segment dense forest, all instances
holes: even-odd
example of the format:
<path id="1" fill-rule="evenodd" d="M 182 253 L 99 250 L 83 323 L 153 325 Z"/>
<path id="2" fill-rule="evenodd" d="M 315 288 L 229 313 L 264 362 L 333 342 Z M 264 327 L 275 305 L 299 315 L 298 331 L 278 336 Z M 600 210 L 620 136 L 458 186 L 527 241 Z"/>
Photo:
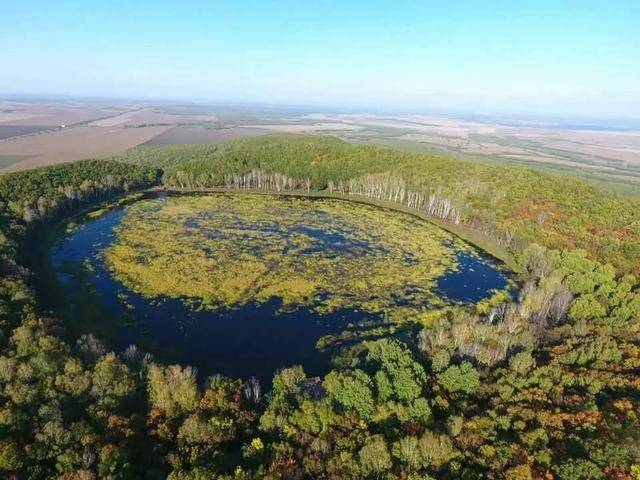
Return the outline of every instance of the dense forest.
<path id="1" fill-rule="evenodd" d="M 348 145 L 330 138 L 275 136 L 217 145 L 134 149 L 115 161 L 86 161 L 0 177 L 0 469 L 7 478 L 24 479 L 292 479 L 488 479 L 640 480 L 640 286 L 634 274 L 640 273 L 640 204 L 575 181 L 518 168 L 490 167 L 442 158 Z M 135 346 L 116 354 L 92 334 L 72 339 L 62 322 L 40 310 L 30 272 L 21 261 L 29 256 L 27 241 L 62 217 L 128 192 L 158 184 L 160 168 L 165 186 L 186 189 L 210 187 L 323 190 L 395 201 L 481 233 L 504 245 L 515 256 L 522 277 L 518 300 L 496 299 L 473 306 L 447 309 L 431 327 L 409 317 L 393 337 L 361 342 L 340 351 L 333 360 L 333 370 L 323 378 L 307 377 L 300 366 L 291 366 L 274 375 L 272 390 L 265 392 L 255 380 L 212 376 L 201 386 L 190 366 L 162 365 Z"/>
<path id="2" fill-rule="evenodd" d="M 377 177 L 380 184 L 403 182 L 404 190 L 420 195 L 427 200 L 431 195 L 450 205 L 449 209 L 459 221 L 515 251 L 519 251 L 532 241 L 551 248 L 580 248 L 589 251 L 593 258 L 612 264 L 620 271 L 640 273 L 640 201 L 608 193 L 577 180 L 517 167 L 491 166 L 440 156 L 399 152 L 395 150 L 349 144 L 331 137 L 288 135 L 267 137 L 257 137 L 221 144 L 161 147 L 143 147 L 132 150 L 116 159 L 140 165 L 147 165 L 164 169 L 164 181 L 167 186 L 182 188 L 200 188 L 233 184 L 233 175 L 243 175 L 253 170 L 282 174 L 298 180 L 296 188 L 319 190 L 329 189 L 348 190 L 350 182 L 369 183 Z"/>

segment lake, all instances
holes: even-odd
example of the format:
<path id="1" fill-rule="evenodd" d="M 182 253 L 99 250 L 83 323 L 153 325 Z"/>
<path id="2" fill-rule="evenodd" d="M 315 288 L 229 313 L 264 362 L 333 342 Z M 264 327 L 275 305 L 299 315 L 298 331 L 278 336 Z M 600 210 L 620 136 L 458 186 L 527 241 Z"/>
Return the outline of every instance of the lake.
<path id="1" fill-rule="evenodd" d="M 118 351 L 134 343 L 163 362 L 195 365 L 201 378 L 217 373 L 244 378 L 254 376 L 267 384 L 277 369 L 301 363 L 309 376 L 327 372 L 332 349 L 318 350 L 317 341 L 350 332 L 363 339 L 372 328 L 419 319 L 431 310 L 454 304 L 472 304 L 510 286 L 509 275 L 498 262 L 438 227 L 409 214 L 346 201 L 243 194 L 173 196 L 160 194 L 98 215 L 91 215 L 57 238 L 50 251 L 51 265 L 63 307 L 58 313 L 79 333 L 94 333 Z"/>

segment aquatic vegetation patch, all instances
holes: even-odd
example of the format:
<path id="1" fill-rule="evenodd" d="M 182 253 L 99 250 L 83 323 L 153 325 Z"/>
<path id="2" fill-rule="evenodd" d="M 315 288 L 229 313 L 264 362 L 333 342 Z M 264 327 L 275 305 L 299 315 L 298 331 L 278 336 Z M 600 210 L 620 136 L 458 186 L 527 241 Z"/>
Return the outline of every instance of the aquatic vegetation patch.
<path id="1" fill-rule="evenodd" d="M 456 252 L 468 247 L 448 233 L 420 219 L 393 211 L 347 201 L 242 194 L 201 196 L 179 196 L 145 200 L 126 207 L 127 213 L 116 230 L 116 239 L 103 253 L 105 263 L 114 276 L 132 290 L 151 298 L 164 297 L 179 298 L 197 308 L 212 310 L 239 307 L 252 302 L 263 303 L 275 297 L 281 299 L 283 310 L 306 306 L 322 313 L 348 308 L 406 316 L 418 314 L 428 307 L 440 306 L 446 303 L 435 291 L 436 278 L 456 268 Z"/>

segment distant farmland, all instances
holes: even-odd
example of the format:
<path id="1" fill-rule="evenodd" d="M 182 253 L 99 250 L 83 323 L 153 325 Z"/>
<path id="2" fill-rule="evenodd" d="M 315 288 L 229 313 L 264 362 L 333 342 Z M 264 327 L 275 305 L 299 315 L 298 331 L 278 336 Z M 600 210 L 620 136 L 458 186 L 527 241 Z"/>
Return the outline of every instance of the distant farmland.
<path id="1" fill-rule="evenodd" d="M 488 164 L 514 164 L 573 176 L 624 194 L 640 195 L 640 123 L 617 126 L 568 125 L 548 123 L 521 123 L 498 119 L 406 114 L 339 113 L 315 113 L 301 109 L 242 106 L 192 104 L 93 104 L 86 102 L 21 102 L 0 100 L 0 172 L 18 170 L 87 158 L 107 157 L 139 145 L 202 144 L 273 133 L 312 133 L 335 136 L 352 143 L 376 145 L 415 152 L 434 153 Z"/>
<path id="2" fill-rule="evenodd" d="M 41 126 L 58 127 L 62 125 L 72 125 L 117 115 L 131 109 L 127 106 L 115 106 L 93 105 L 85 103 L 65 102 L 58 103 L 38 102 L 18 102 L 0 101 L 0 125 L 21 126 Z"/>
<path id="3" fill-rule="evenodd" d="M 51 127 L 49 126 L 24 125 L 26 126 L 18 125 L 0 125 L 0 140 L 1 140 L 13 137 L 27 135 L 45 130 L 51 129 Z"/>
<path id="4" fill-rule="evenodd" d="M 21 156 L 25 159 L 19 161 L 3 162 L 5 166 L 0 163 L 0 171 L 8 171 L 23 170 L 47 165 L 72 161 L 89 158 L 103 158 L 123 151 L 143 143 L 167 130 L 168 126 L 134 128 L 80 127 L 65 129 L 8 140 L 0 142 L 0 158 Z"/>
<path id="5" fill-rule="evenodd" d="M 16 171 L 87 158 L 105 158 L 142 144 L 152 145 L 209 143 L 270 133 L 268 130 L 234 125 L 224 125 L 217 116 L 210 113 L 171 113 L 154 107 L 135 105 L 93 105 L 88 103 L 62 102 L 22 102 L 0 101 L 0 172 Z"/>
<path id="6" fill-rule="evenodd" d="M 28 158 L 29 157 L 18 155 L 0 155 L 0 171 L 4 168 L 5 168 L 11 165 L 22 161 Z"/>
<path id="7" fill-rule="evenodd" d="M 264 129 L 239 127 L 221 128 L 216 129 L 199 126 L 177 126 L 147 141 L 144 145 L 190 144 L 210 143 L 219 141 L 236 139 L 241 137 L 265 135 L 273 132 Z"/>

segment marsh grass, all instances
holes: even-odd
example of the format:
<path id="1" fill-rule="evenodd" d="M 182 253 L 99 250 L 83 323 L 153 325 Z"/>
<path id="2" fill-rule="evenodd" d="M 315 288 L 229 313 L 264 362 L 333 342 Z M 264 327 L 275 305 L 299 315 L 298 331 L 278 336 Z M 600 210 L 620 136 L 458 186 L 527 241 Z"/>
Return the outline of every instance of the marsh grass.
<path id="1" fill-rule="evenodd" d="M 436 279 L 446 272 L 457 269 L 456 252 L 470 248 L 452 235 L 415 217 L 375 207 L 343 201 L 240 194 L 227 194 L 144 200 L 126 207 L 128 213 L 117 228 L 115 241 L 103 253 L 105 263 L 114 276 L 132 290 L 149 298 L 178 298 L 195 308 L 209 310 L 236 308 L 252 302 L 263 303 L 275 298 L 281 299 L 283 311 L 304 306 L 325 314 L 347 308 L 378 313 L 392 311 L 394 317 L 418 317 L 430 309 L 444 306 L 447 302 L 435 292 Z"/>

